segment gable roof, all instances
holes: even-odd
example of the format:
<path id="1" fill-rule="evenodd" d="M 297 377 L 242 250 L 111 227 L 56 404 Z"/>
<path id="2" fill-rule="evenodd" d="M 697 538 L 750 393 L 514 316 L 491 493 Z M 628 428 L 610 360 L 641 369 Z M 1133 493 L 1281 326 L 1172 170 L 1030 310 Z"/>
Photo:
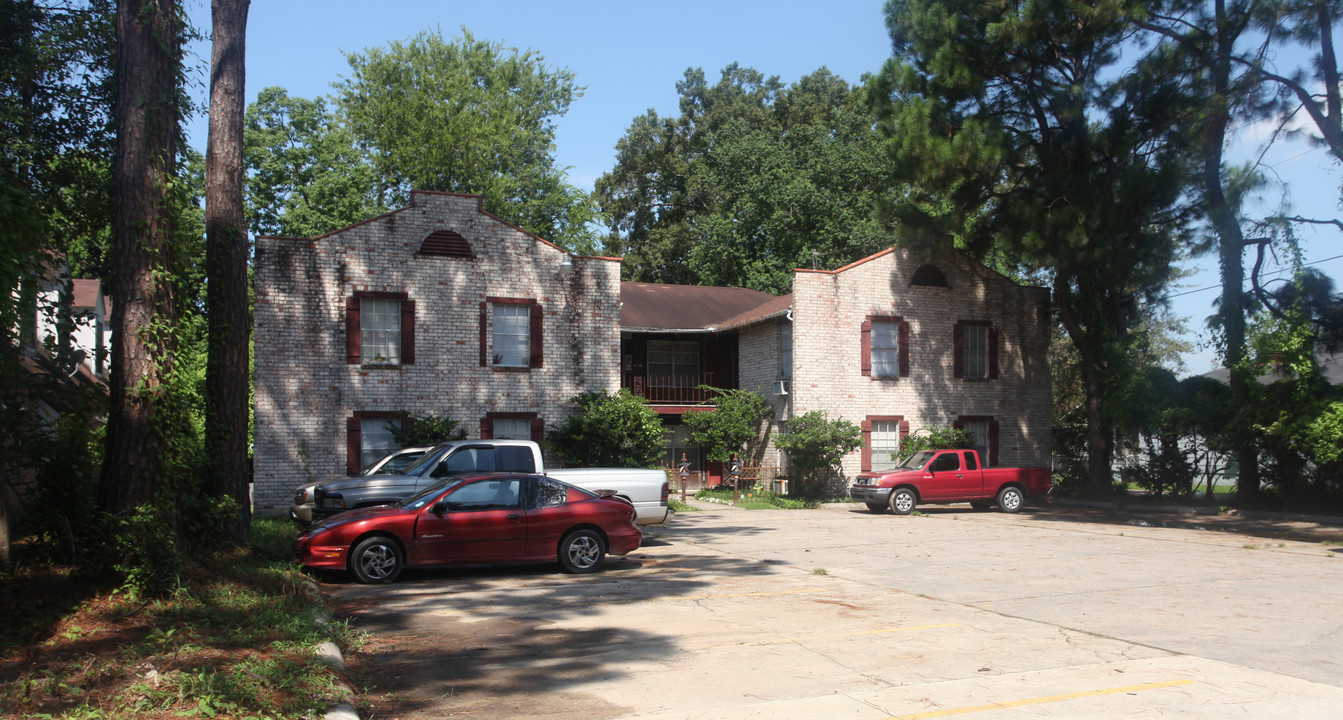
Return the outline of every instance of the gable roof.
<path id="1" fill-rule="evenodd" d="M 792 295 L 779 296 L 744 288 L 621 282 L 621 325 L 623 331 L 708 332 L 746 325 L 785 312 L 791 305 Z"/>

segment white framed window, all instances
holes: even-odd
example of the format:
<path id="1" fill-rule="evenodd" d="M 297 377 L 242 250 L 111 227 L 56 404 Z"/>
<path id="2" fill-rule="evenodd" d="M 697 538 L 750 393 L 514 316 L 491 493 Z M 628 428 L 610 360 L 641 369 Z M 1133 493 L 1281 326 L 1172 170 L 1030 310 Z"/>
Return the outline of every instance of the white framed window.
<path id="1" fill-rule="evenodd" d="M 531 440 L 531 420 L 524 418 L 496 418 L 492 420 L 493 427 L 492 438 L 499 439 Z"/>
<path id="2" fill-rule="evenodd" d="M 374 417 L 360 419 L 360 467 L 365 467 L 391 452 L 400 448 L 387 426 L 389 422 L 399 422 L 385 417 Z"/>
<path id="3" fill-rule="evenodd" d="M 899 358 L 899 325 L 898 321 L 874 320 L 871 326 L 871 374 L 875 377 L 898 377 L 900 373 Z"/>
<path id="4" fill-rule="evenodd" d="M 528 367 L 530 363 L 531 306 L 526 304 L 510 303 L 493 304 L 493 364 L 502 367 Z"/>
<path id="5" fill-rule="evenodd" d="M 871 423 L 870 442 L 871 470 L 878 471 L 894 468 L 897 464 L 896 456 L 899 450 L 899 421 L 874 421 Z"/>
<path id="6" fill-rule="evenodd" d="M 360 298 L 360 355 L 365 363 L 399 363 L 401 359 L 402 334 L 401 321 L 401 301 L 396 299 L 370 298 Z"/>
<path id="7" fill-rule="evenodd" d="M 690 341 L 649 340 L 647 344 L 647 371 L 650 387 L 693 387 L 699 383 L 699 346 L 697 342 Z"/>
<path id="8" fill-rule="evenodd" d="M 964 373 L 962 377 L 974 379 L 987 379 L 989 375 L 989 328 L 982 325 L 962 325 L 962 348 Z"/>
<path id="9" fill-rule="evenodd" d="M 781 378 L 786 380 L 792 378 L 793 350 L 793 344 L 792 329 L 791 325 L 780 325 L 779 330 L 780 366 L 781 374 Z"/>

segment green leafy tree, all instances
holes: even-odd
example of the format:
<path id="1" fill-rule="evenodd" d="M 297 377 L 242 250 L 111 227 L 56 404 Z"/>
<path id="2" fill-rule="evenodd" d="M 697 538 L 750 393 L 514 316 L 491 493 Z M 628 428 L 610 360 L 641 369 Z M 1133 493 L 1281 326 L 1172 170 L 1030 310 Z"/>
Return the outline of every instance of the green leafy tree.
<path id="1" fill-rule="evenodd" d="M 578 408 L 578 413 L 567 418 L 547 433 L 546 448 L 559 458 L 568 467 L 615 467 L 652 468 L 657 466 L 668 446 L 665 431 L 657 413 L 636 396 L 624 388 L 610 395 L 599 392 L 586 393 L 570 399 Z"/>
<path id="2" fill-rule="evenodd" d="M 701 69 L 690 69 L 676 86 L 680 99 L 680 116 L 666 119 L 651 111 L 635 119 L 617 145 L 617 167 L 597 180 L 596 197 L 614 224 L 606 252 L 623 256 L 622 274 L 629 280 L 746 287 L 773 293 L 790 292 L 794 267 L 838 267 L 889 246 L 889 235 L 872 216 L 876 197 L 898 194 L 901 185 L 889 164 L 883 161 L 873 115 L 857 90 L 823 68 L 786 87 L 777 79 L 734 64 L 725 69 L 718 83 L 710 85 Z"/>
<path id="3" fill-rule="evenodd" d="M 402 447 L 423 446 L 432 445 L 453 440 L 466 439 L 466 429 L 459 427 L 460 422 L 445 415 L 407 416 L 410 422 L 398 423 L 387 423 L 386 427 L 391 433 L 397 444 Z"/>
<path id="4" fill-rule="evenodd" d="M 805 498 L 823 498 L 833 496 L 844 479 L 837 470 L 843 457 L 862 446 L 862 432 L 859 427 L 843 419 L 831 420 L 823 411 L 811 411 L 787 421 L 787 432 L 776 438 L 775 443 L 778 448 L 787 453 L 795 485 L 794 493 Z"/>
<path id="5" fill-rule="evenodd" d="M 918 190 L 883 207 L 905 242 L 940 242 L 951 235 L 977 255 L 996 250 L 1048 273 L 1059 318 L 1079 358 L 1086 424 L 1088 486 L 1102 492 L 1110 487 L 1113 419 L 1106 405 L 1109 388 L 1124 384 L 1136 366 L 1134 328 L 1142 322 L 1142 300 L 1155 298 L 1168 281 L 1192 211 L 1182 194 L 1189 163 L 1190 139 L 1182 122 L 1191 109 L 1159 51 L 1125 67 L 1118 64 L 1132 36 L 1133 7 L 1122 2 L 995 4 L 933 0 L 891 0 L 886 10 L 895 53 L 870 88 L 886 141 L 887 157 Z"/>
<path id="6" fill-rule="evenodd" d="M 423 32 L 407 40 L 347 54 L 351 75 L 336 85 L 342 117 L 359 146 L 368 152 L 377 175 L 383 181 L 383 203 L 392 206 L 405 203 L 412 189 L 482 194 L 485 209 L 535 234 L 571 248 L 587 251 L 594 247 L 595 237 L 587 226 L 598 218 L 596 208 L 585 192 L 567 182 L 566 172 L 554 162 L 555 118 L 563 116 L 582 91 L 570 70 L 548 66 L 540 55 L 482 41 L 463 29 L 460 39 L 445 40 L 440 31 Z"/>
<path id="7" fill-rule="evenodd" d="M 763 451 L 761 440 L 762 427 L 774 414 L 773 408 L 762 394 L 751 390 L 714 388 L 706 386 L 700 386 L 716 395 L 713 401 L 714 409 L 710 412 L 688 412 L 683 417 L 683 422 L 691 431 L 690 442 L 702 448 L 708 461 L 727 462 L 732 453 L 746 453 L 749 457 Z"/>
<path id="8" fill-rule="evenodd" d="M 1237 491 L 1244 502 L 1253 504 L 1259 495 L 1259 433 L 1249 418 L 1259 386 L 1249 355 L 1247 328 L 1250 316 L 1262 307 L 1282 320 L 1295 311 L 1276 303 L 1259 276 L 1268 252 L 1296 253 L 1295 229 L 1300 225 L 1339 224 L 1336 218 L 1302 217 L 1283 206 L 1268 216 L 1252 217 L 1246 198 L 1264 192 L 1273 170 L 1252 165 L 1239 167 L 1228 164 L 1225 155 L 1240 133 L 1265 121 L 1278 125 L 1267 144 L 1311 130 L 1311 140 L 1323 147 L 1337 160 L 1343 159 L 1343 93 L 1333 35 L 1343 8 L 1336 2 L 1300 2 L 1296 0 L 1177 0 L 1152 4 L 1139 26 L 1164 42 L 1172 59 L 1186 70 L 1185 90 L 1198 99 L 1202 111 L 1190 124 L 1201 137 L 1200 171 L 1192 188 L 1200 197 L 1208 220 L 1208 242 L 1202 249 L 1217 254 L 1222 286 L 1216 314 L 1210 318 L 1236 400 L 1236 421 L 1230 430 L 1239 472 Z"/>
<path id="9" fill-rule="evenodd" d="M 244 133 L 249 227 L 255 234 L 294 237 L 312 237 L 351 225 L 386 211 L 379 193 L 376 170 L 360 150 L 338 113 L 331 111 L 325 98 L 310 100 L 290 96 L 283 88 L 269 87 L 261 90 L 256 101 L 247 108 Z"/>
<path id="10" fill-rule="evenodd" d="M 901 439 L 897 455 L 898 461 L 903 461 L 917 452 L 924 450 L 947 449 L 975 449 L 974 437 L 962 429 L 954 428 L 933 428 L 922 428 Z"/>

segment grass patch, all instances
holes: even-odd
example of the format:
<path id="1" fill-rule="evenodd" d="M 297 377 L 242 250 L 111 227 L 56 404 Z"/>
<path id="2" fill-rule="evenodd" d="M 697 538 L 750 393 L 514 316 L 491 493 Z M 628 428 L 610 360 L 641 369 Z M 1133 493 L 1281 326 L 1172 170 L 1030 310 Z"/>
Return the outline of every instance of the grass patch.
<path id="1" fill-rule="evenodd" d="M 285 518 L 254 519 L 250 547 L 192 559 L 169 598 L 134 602 L 113 588 L 91 583 L 61 568 L 22 571 L 7 579 L 0 601 L 6 608 L 8 630 L 0 638 L 0 716 L 96 719 L 190 716 L 270 719 L 320 716 L 329 702 L 341 696 L 335 675 L 315 658 L 313 646 L 329 638 L 347 650 L 359 642 L 344 623 L 318 624 L 312 587 L 291 557 L 290 544 L 297 531 Z"/>
<path id="2" fill-rule="evenodd" d="M 668 498 L 668 506 L 676 513 L 699 511 L 699 508 L 698 508 L 674 499 Z"/>
<path id="3" fill-rule="evenodd" d="M 711 489 L 702 489 L 696 492 L 695 497 L 697 499 L 726 504 L 731 504 L 744 509 L 805 509 L 818 507 L 820 502 L 784 496 L 755 487 L 747 488 L 735 494 L 731 488 L 717 486 Z"/>

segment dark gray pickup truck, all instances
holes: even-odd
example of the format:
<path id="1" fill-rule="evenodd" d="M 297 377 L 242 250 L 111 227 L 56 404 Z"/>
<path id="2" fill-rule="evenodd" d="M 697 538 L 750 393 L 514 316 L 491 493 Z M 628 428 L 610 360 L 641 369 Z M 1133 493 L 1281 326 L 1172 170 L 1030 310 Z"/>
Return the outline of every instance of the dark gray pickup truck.
<path id="1" fill-rule="evenodd" d="M 295 502 L 290 511 L 290 518 L 304 527 L 312 522 L 349 509 L 391 504 L 444 477 L 475 472 L 542 472 L 543 465 L 538 446 L 531 441 L 486 439 L 454 441 L 434 446 L 416 462 L 398 474 L 381 474 L 347 477 L 306 485 L 295 490 Z"/>

